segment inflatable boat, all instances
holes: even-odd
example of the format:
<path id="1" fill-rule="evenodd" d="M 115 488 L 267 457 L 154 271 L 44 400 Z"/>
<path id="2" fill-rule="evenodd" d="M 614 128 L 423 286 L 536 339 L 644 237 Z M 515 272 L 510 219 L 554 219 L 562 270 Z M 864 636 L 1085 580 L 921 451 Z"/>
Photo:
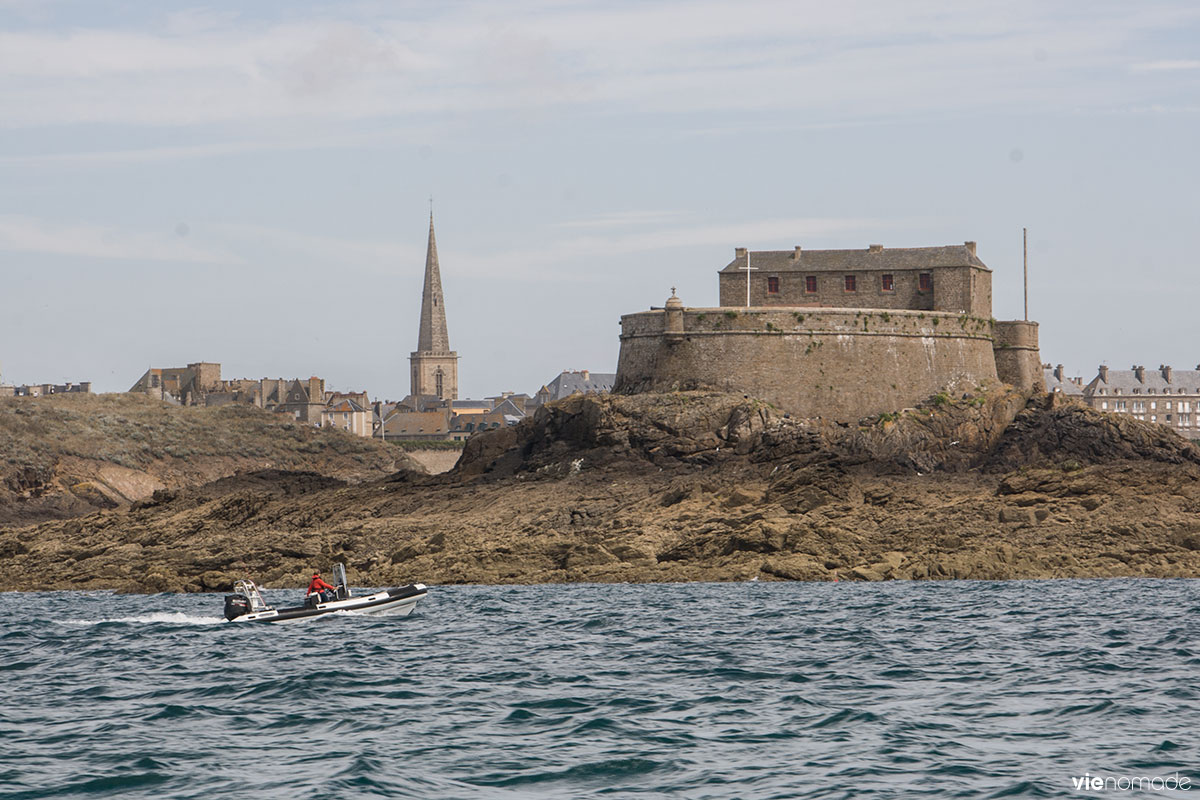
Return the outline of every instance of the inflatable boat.
<path id="1" fill-rule="evenodd" d="M 233 594 L 226 595 L 224 617 L 230 622 L 300 622 L 340 612 L 406 616 L 427 593 L 426 585 L 417 583 L 354 597 L 347 583 L 344 564 L 336 564 L 333 571 L 335 589 L 328 600 L 314 594 L 309 596 L 303 606 L 289 607 L 276 609 L 267 604 L 260 589 L 249 579 L 236 581 Z"/>

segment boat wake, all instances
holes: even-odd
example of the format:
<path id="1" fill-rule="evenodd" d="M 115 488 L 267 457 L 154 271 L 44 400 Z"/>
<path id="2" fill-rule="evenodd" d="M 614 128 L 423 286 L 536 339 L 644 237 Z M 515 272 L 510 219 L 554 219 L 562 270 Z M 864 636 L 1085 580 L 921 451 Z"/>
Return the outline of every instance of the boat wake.
<path id="1" fill-rule="evenodd" d="M 203 616 L 178 612 L 157 612 L 134 616 L 88 620 L 79 619 L 59 620 L 59 624 L 83 627 L 105 624 L 128 624 L 132 625 L 147 624 L 200 625 L 212 625 L 224 623 L 224 619 L 220 617 Z"/>

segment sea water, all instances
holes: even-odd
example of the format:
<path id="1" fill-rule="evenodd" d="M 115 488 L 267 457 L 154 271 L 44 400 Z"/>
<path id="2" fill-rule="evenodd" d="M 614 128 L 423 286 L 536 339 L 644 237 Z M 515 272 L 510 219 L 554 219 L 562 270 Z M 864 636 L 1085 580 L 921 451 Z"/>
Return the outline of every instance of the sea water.
<path id="1" fill-rule="evenodd" d="M 436 586 L 407 619 L 342 614 L 299 625 L 227 624 L 221 619 L 222 595 L 138 596 L 72 592 L 4 594 L 0 646 L 0 798 L 645 798 L 1076 797 L 1086 796 L 1199 797 L 1200 581 L 1111 580 L 1027 582 L 763 583 L 664 585 Z M 299 592 L 267 592 L 269 602 L 293 603 Z"/>

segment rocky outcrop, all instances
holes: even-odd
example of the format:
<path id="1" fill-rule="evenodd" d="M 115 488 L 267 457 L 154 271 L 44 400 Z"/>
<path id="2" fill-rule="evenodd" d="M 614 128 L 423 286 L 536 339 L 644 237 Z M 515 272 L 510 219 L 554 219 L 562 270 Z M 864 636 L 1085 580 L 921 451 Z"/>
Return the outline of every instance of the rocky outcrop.
<path id="1" fill-rule="evenodd" d="M 588 581 L 985 579 L 1067 577 L 1200 575 L 1200 457 L 1193 445 L 1153 425 L 1042 403 L 1000 387 L 845 426 L 791 418 L 752 398 L 700 392 L 634 396 L 577 397 L 546 407 L 518 426 L 472 437 L 456 470 L 438 477 L 400 471 L 383 480 L 355 484 L 311 473 L 269 471 L 236 476 L 199 487 L 161 490 L 130 508 L 0 532 L 0 588 L 116 588 L 132 591 L 226 590 L 233 579 L 249 573 L 271 587 L 302 587 L 310 569 L 345 560 L 358 584 Z"/>
<path id="2" fill-rule="evenodd" d="M 240 472 L 268 469 L 312 470 L 349 481 L 379 478 L 401 469 L 424 472 L 424 468 L 395 446 L 355 437 L 340 431 L 297 424 L 288 417 L 245 405 L 216 408 L 180 408 L 139 395 L 58 395 L 49 397 L 0 399 L 0 428 L 6 458 L 0 465 L 0 527 L 31 524 L 42 520 L 71 518 L 105 509 L 122 509 L 151 497 L 158 491 L 201 485 Z"/>

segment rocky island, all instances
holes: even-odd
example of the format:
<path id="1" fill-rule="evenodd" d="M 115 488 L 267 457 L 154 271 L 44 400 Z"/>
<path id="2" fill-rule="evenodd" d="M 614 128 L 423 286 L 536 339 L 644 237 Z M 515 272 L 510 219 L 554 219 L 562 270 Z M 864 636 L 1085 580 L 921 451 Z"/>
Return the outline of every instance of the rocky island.
<path id="1" fill-rule="evenodd" d="M 30 501 L 8 492 L 6 528 L 0 528 L 0 590 L 95 589 L 141 592 L 227 590 L 234 579 L 250 574 L 267 587 L 301 587 L 311 569 L 344 560 L 355 584 L 676 581 L 1086 578 L 1123 576 L 1194 577 L 1200 575 L 1200 449 L 1167 429 L 996 383 L 952 396 L 941 393 L 919 407 L 849 423 L 796 419 L 761 401 L 738 394 L 699 391 L 573 397 L 545 407 L 516 426 L 475 435 L 452 472 L 428 476 L 400 462 L 384 476 L 278 463 L 202 483 L 166 485 L 137 500 L 78 516 L 24 525 L 13 507 Z"/>

